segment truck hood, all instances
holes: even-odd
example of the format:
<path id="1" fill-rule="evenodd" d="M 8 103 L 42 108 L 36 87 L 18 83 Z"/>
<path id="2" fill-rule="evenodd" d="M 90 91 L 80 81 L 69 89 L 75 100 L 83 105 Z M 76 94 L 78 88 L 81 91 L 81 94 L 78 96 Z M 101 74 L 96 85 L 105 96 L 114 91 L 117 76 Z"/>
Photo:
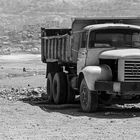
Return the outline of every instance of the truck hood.
<path id="1" fill-rule="evenodd" d="M 101 53 L 99 57 L 99 58 L 106 59 L 119 59 L 123 58 L 121 59 L 126 58 L 140 58 L 140 49 L 116 49 L 114 50 L 110 50 L 102 52 Z"/>

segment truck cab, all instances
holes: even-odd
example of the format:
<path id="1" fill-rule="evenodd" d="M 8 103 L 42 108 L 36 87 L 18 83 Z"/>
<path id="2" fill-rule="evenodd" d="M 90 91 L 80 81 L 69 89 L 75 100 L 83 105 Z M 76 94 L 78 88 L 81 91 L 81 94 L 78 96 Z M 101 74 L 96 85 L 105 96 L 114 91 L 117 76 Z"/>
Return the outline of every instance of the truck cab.
<path id="1" fill-rule="evenodd" d="M 126 98 L 132 99 L 135 97 L 140 95 L 139 90 L 140 92 L 140 27 L 132 25 L 125 24 L 111 23 L 107 24 L 97 24 L 88 26 L 84 28 L 82 41 L 85 41 L 84 45 L 81 45 L 78 55 L 77 70 L 78 75 L 83 73 L 84 81 L 84 85 L 86 85 L 87 90 L 83 90 L 84 86 L 82 85 L 80 86 L 82 91 L 81 100 L 83 103 L 83 110 L 87 110 L 87 100 L 86 96 L 88 97 L 84 91 L 93 92 L 91 96 L 95 94 L 95 96 L 98 94 L 98 96 L 104 103 L 109 101 L 113 97 L 118 97 L 119 101 L 123 100 L 123 103 Z M 109 98 L 102 98 L 103 95 Z M 86 103 L 84 107 L 84 102 Z"/>
<path id="2" fill-rule="evenodd" d="M 82 33 L 81 45 L 79 51 L 78 56 L 78 60 L 82 59 L 86 59 L 82 62 L 80 69 L 79 67 L 80 63 L 78 66 L 78 74 L 83 67 L 83 66 L 94 65 L 99 65 L 100 61 L 98 60 L 102 59 L 119 59 L 119 56 L 120 54 L 120 58 L 124 53 L 124 52 L 128 54 L 128 49 L 132 49 L 130 51 L 130 55 L 132 55 L 131 51 L 135 50 L 135 52 L 139 51 L 140 45 L 140 28 L 139 26 L 135 26 L 122 24 L 109 24 L 105 23 L 107 24 L 102 24 L 92 25 L 85 27 Z M 114 53 L 108 52 L 109 53 L 104 53 L 108 50 L 117 50 L 115 54 L 115 51 L 112 52 Z M 118 54 L 118 50 L 119 50 L 120 53 Z M 121 51 L 123 49 L 122 53 L 121 55 Z M 138 56 L 139 58 L 139 54 L 138 52 Z M 116 58 L 117 56 L 118 56 L 118 58 Z M 125 51 L 123 50 L 126 49 Z"/>

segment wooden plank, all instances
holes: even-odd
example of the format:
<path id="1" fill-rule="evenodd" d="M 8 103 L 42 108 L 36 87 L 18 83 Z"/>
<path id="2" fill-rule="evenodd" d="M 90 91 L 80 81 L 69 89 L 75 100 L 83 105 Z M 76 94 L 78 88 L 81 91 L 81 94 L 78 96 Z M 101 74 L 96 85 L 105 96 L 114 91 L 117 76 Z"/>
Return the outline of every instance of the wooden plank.
<path id="1" fill-rule="evenodd" d="M 64 61 L 66 61 L 66 50 L 67 52 L 66 47 L 66 37 L 64 37 Z"/>
<path id="2" fill-rule="evenodd" d="M 48 51 L 47 53 L 48 47 L 48 40 L 45 40 L 45 55 L 47 59 L 48 57 Z"/>
<path id="3" fill-rule="evenodd" d="M 55 59 L 57 59 L 57 39 L 55 39 Z"/>
<path id="4" fill-rule="evenodd" d="M 67 61 L 70 61 L 71 59 L 71 37 L 69 36 L 68 35 L 66 44 L 67 48 Z"/>
<path id="5" fill-rule="evenodd" d="M 62 38 L 61 43 L 62 48 L 61 46 L 62 49 L 61 50 L 61 59 L 64 60 L 64 46 L 65 48 L 64 43 L 64 38 Z"/>
<path id="6" fill-rule="evenodd" d="M 55 58 L 55 37 L 53 40 L 53 58 Z"/>
<path id="7" fill-rule="evenodd" d="M 54 39 L 51 39 L 51 57 L 53 60 L 54 56 L 53 57 L 54 50 L 53 46 L 54 44 Z"/>
<path id="8" fill-rule="evenodd" d="M 56 59 L 56 46 L 55 42 L 56 44 L 56 39 L 54 37 L 53 42 L 53 51 L 54 49 L 53 54 L 53 58 Z"/>
<path id="9" fill-rule="evenodd" d="M 61 44 L 61 40 L 59 38 L 58 40 L 58 59 L 59 59 L 61 55 L 60 48 Z"/>
<path id="10" fill-rule="evenodd" d="M 58 39 L 56 39 L 56 57 L 58 60 Z"/>
<path id="11" fill-rule="evenodd" d="M 57 39 L 62 38 L 68 35 L 66 33 L 65 35 L 61 35 L 53 36 L 46 36 L 42 37 L 44 39 L 48 39 L 59 38 Z"/>
<path id="12" fill-rule="evenodd" d="M 65 61 L 68 61 L 68 45 L 67 47 L 68 35 L 65 39 L 65 56 L 66 54 L 65 58 L 66 56 Z"/>
<path id="13" fill-rule="evenodd" d="M 52 50 L 51 49 L 52 39 L 50 39 L 49 51 L 50 57 L 49 57 L 51 60 L 51 52 Z"/>
<path id="14" fill-rule="evenodd" d="M 62 38 L 60 38 L 60 59 L 62 62 L 62 54 L 63 56 L 62 51 Z"/>
<path id="15" fill-rule="evenodd" d="M 50 59 L 50 39 L 48 39 L 48 48 L 47 49 L 48 59 Z"/>

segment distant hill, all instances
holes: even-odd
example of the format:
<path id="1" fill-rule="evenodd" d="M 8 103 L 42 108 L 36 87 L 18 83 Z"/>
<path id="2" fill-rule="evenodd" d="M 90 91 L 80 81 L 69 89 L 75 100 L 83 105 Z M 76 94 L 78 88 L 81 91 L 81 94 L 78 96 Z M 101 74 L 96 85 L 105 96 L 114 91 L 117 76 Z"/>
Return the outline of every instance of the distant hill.
<path id="1" fill-rule="evenodd" d="M 62 22 L 66 22 L 66 24 L 68 23 L 71 17 L 78 16 L 94 16 L 92 17 L 99 16 L 139 16 L 140 18 L 140 0 L 0 0 L 0 26 L 2 27 L 14 29 L 20 29 L 25 25 L 29 25 L 41 23 L 47 23 L 47 21 L 53 21 L 51 20 Z"/>
<path id="2" fill-rule="evenodd" d="M 31 41 L 33 40 L 35 42 L 39 42 L 40 31 L 40 27 L 44 26 L 48 28 L 64 28 L 71 27 L 71 18 L 74 17 L 119 17 L 140 17 L 140 0 L 0 0 L 0 37 L 2 41 L 0 42 L 0 46 L 5 46 L 5 44 L 10 44 L 10 46 L 13 46 L 13 44 L 21 49 L 36 48 L 33 46 L 41 46 L 36 43 L 38 45 L 33 45 L 35 44 Z M 8 38 L 7 40 L 3 39 L 4 35 Z M 31 42 L 29 43 L 24 43 L 26 42 Z"/>

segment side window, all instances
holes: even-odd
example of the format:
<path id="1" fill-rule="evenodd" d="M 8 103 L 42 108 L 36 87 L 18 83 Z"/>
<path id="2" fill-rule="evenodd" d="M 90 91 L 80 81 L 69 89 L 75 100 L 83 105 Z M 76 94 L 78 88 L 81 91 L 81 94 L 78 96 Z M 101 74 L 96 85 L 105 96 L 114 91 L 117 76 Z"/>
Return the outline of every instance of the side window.
<path id="1" fill-rule="evenodd" d="M 105 29 L 105 31 L 101 30 L 97 30 L 99 31 L 91 31 L 89 37 L 89 48 L 102 48 L 111 47 L 111 39 L 113 35 L 113 34 L 108 33 Z"/>
<path id="2" fill-rule="evenodd" d="M 95 36 L 95 32 L 92 31 L 89 36 L 89 48 L 93 48 L 94 46 Z"/>
<path id="3" fill-rule="evenodd" d="M 132 37 L 133 45 L 136 47 L 140 47 L 140 33 L 134 33 Z"/>
<path id="4" fill-rule="evenodd" d="M 81 35 L 81 48 L 86 48 L 87 40 L 87 32 L 82 32 Z"/>
<path id="5" fill-rule="evenodd" d="M 94 47 L 99 48 L 106 48 L 111 47 L 112 40 L 114 40 L 116 42 L 117 41 L 118 43 L 118 39 L 121 43 L 123 40 L 122 41 L 123 37 L 121 34 L 104 33 L 102 32 L 98 32 L 95 34 L 95 38 Z"/>

